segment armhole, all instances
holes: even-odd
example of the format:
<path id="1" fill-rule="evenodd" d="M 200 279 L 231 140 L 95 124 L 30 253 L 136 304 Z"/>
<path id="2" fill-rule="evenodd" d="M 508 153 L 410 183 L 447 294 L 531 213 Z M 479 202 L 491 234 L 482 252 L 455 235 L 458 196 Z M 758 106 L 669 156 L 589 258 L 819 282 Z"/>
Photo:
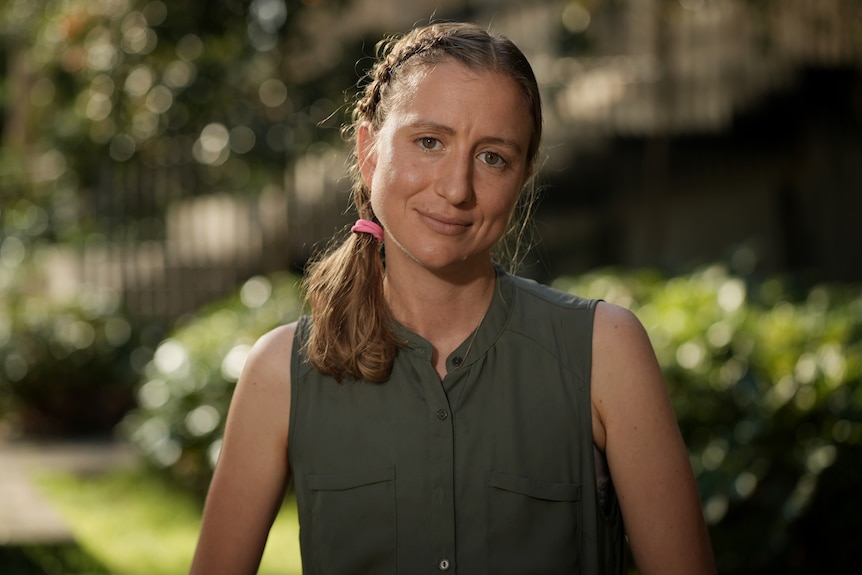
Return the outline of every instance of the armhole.
<path id="1" fill-rule="evenodd" d="M 300 383 L 303 372 L 302 368 L 304 364 L 302 349 L 304 345 L 306 332 L 308 328 L 309 316 L 301 316 L 298 320 L 294 334 L 291 353 L 290 364 L 290 408 L 288 428 L 288 460 L 290 463 L 291 452 L 290 448 L 291 440 L 295 437 L 294 432 L 296 425 L 297 414 L 299 401 L 299 393 Z"/>
<path id="2" fill-rule="evenodd" d="M 592 299 L 587 302 L 587 319 L 582 348 L 584 350 L 582 360 L 584 367 L 584 371 L 587 405 L 589 409 L 590 416 L 584 430 L 582 430 L 589 435 L 590 443 L 599 453 L 603 453 L 595 447 L 595 439 L 593 435 L 592 414 L 592 375 L 593 353 L 593 344 L 596 312 L 598 304 L 604 300 L 598 299 Z"/>
<path id="3" fill-rule="evenodd" d="M 589 314 L 586 351 L 584 361 L 587 380 L 587 401 L 590 415 L 586 431 L 588 434 L 593 452 L 593 476 L 596 482 L 596 491 L 597 501 L 601 514 L 607 518 L 613 513 L 615 494 L 605 453 L 597 447 L 593 436 L 592 413 L 592 374 L 593 352 L 593 337 L 595 326 L 596 311 L 601 299 L 593 299 L 588 302 Z"/>

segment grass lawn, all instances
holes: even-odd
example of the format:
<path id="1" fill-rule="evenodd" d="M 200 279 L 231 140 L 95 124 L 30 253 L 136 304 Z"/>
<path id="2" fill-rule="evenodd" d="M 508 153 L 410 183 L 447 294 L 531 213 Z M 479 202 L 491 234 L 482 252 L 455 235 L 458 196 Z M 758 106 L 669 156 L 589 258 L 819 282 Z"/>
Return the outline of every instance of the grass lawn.
<path id="1" fill-rule="evenodd" d="M 201 518 L 201 506 L 196 498 L 170 484 L 152 472 L 142 469 L 127 469 L 94 476 L 56 475 L 42 476 L 38 483 L 45 494 L 57 507 L 84 553 L 104 566 L 111 575 L 180 575 L 187 573 L 196 542 Z M 259 575 L 297 575 L 301 572 L 295 502 L 291 496 L 274 523 L 260 569 Z"/>

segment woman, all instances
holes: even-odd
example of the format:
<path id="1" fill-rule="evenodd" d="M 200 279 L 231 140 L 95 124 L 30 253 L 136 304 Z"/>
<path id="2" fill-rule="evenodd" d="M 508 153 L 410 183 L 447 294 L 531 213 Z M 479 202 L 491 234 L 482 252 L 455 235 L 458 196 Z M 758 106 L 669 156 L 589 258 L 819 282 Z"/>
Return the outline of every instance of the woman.
<path id="1" fill-rule="evenodd" d="M 305 574 L 458 572 L 467 574 L 624 573 L 624 527 L 640 573 L 714 573 L 714 568 L 696 486 L 653 351 L 641 326 L 631 313 L 607 303 L 583 300 L 505 273 L 493 264 L 491 253 L 511 224 L 515 204 L 532 177 L 543 124 L 537 83 L 523 54 L 509 41 L 466 24 L 432 24 L 385 44 L 354 109 L 355 165 L 354 200 L 360 219 L 342 245 L 313 264 L 306 281 L 311 316 L 268 333 L 254 346 L 232 400 L 221 456 L 210 488 L 192 573 L 254 573 L 288 480 L 295 480 Z"/>

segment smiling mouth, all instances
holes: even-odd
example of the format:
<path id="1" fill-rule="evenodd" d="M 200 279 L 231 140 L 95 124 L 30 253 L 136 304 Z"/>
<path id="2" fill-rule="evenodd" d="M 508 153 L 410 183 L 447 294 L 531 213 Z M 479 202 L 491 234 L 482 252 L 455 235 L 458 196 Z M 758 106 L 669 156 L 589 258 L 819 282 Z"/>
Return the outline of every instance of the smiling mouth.
<path id="1" fill-rule="evenodd" d="M 447 219 L 442 219 L 438 217 L 420 213 L 420 217 L 427 227 L 435 231 L 444 235 L 458 235 L 463 233 L 469 228 L 471 224 Z"/>

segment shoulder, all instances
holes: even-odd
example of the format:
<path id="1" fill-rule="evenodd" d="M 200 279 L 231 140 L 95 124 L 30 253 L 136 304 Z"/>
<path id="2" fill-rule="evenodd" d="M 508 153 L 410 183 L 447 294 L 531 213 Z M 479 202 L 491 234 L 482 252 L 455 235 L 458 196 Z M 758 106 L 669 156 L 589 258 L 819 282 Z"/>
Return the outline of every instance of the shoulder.
<path id="1" fill-rule="evenodd" d="M 256 342 L 252 348 L 250 359 L 253 355 L 258 361 L 271 362 L 277 362 L 281 359 L 289 359 L 291 354 L 295 335 L 297 331 L 298 322 L 291 323 L 279 326 L 262 335 Z"/>
<path id="2" fill-rule="evenodd" d="M 591 399 L 595 417 L 594 433 L 596 444 L 603 450 L 607 436 L 615 427 L 633 419 L 634 414 L 666 412 L 667 397 L 662 373 L 646 331 L 634 313 L 620 306 L 605 302 L 599 302 L 596 308 L 592 340 Z M 670 413 L 664 415 L 672 417 Z"/>
<path id="3" fill-rule="evenodd" d="M 289 402 L 290 394 L 290 369 L 294 338 L 296 331 L 296 322 L 277 327 L 261 336 L 252 347 L 247 358 L 235 391 L 235 399 L 253 404 L 259 407 L 279 403 Z"/>
<path id="4" fill-rule="evenodd" d="M 508 274 L 503 276 L 503 281 L 511 284 L 513 291 L 517 294 L 516 301 L 521 305 L 536 308 L 544 307 L 553 312 L 563 309 L 584 310 L 590 310 L 596 306 L 596 300 L 586 299 L 576 295 L 536 281 L 528 278 Z"/>
<path id="5" fill-rule="evenodd" d="M 631 351 L 630 347 L 640 348 L 645 345 L 649 350 L 648 355 L 652 355 L 651 346 L 647 333 L 642 324 L 633 312 L 621 306 L 603 301 L 599 301 L 596 306 L 594 325 L 594 348 L 598 351 L 605 354 L 618 355 L 624 351 Z"/>
<path id="6" fill-rule="evenodd" d="M 644 379 L 643 375 L 659 375 L 658 363 L 646 330 L 633 312 L 620 306 L 602 301 L 597 304 L 594 320 L 593 337 L 593 371 L 594 389 L 598 383 L 600 392 L 623 391 L 630 382 Z M 640 377 L 633 377 L 638 373 L 644 374 Z"/>
<path id="7" fill-rule="evenodd" d="M 290 362 L 295 326 L 290 324 L 272 330 L 259 338 L 250 351 L 232 397 L 218 460 L 208 492 L 200 537 L 191 572 L 196 573 L 254 573 L 265 545 L 267 534 L 282 498 L 290 473 L 287 456 L 290 404 Z"/>
<path id="8" fill-rule="evenodd" d="M 605 452 L 621 508 L 635 562 L 644 573 L 715 573 L 708 536 L 701 512 L 699 495 L 686 450 L 658 362 L 645 329 L 632 312 L 621 307 L 603 302 L 598 305 L 595 318 L 593 367 L 591 384 L 594 438 L 597 447 Z M 661 525 L 656 524 L 655 518 L 661 516 Z"/>
<path id="9" fill-rule="evenodd" d="M 294 339 L 297 329 L 297 322 L 279 326 L 262 335 L 252 347 L 245 365 L 245 371 L 252 370 L 273 370 L 281 373 L 285 366 L 289 367 L 292 354 Z"/>
<path id="10" fill-rule="evenodd" d="M 518 335 L 545 349 L 560 362 L 582 374 L 583 380 L 587 381 L 590 358 L 590 340 L 593 327 L 593 315 L 597 301 L 584 298 L 529 279 L 517 276 L 506 275 L 501 278 L 500 294 L 508 308 L 508 318 L 506 322 L 506 333 Z"/>

